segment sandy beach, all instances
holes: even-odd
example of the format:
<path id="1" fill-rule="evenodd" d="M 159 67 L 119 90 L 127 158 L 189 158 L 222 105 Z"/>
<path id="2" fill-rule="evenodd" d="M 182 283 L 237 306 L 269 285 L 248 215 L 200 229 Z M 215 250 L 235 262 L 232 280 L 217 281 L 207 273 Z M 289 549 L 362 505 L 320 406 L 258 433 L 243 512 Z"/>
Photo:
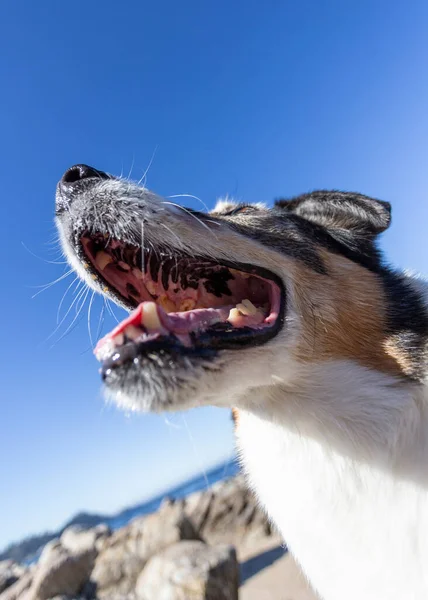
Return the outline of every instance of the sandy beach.
<path id="1" fill-rule="evenodd" d="M 271 538 L 259 539 L 252 544 L 248 544 L 237 548 L 240 565 L 241 582 L 239 594 L 239 600 L 319 600 L 318 596 L 311 590 L 300 570 L 290 553 L 285 550 L 278 535 Z"/>

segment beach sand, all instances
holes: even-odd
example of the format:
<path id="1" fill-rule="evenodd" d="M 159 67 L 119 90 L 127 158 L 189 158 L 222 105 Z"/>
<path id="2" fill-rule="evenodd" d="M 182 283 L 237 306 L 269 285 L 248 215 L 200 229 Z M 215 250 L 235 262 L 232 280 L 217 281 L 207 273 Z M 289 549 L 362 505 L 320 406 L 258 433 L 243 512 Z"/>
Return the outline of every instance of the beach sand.
<path id="1" fill-rule="evenodd" d="M 238 556 L 241 567 L 241 575 L 240 600 L 319 600 L 318 596 L 312 591 L 290 553 L 286 552 L 281 544 L 280 537 L 260 539 L 237 548 Z"/>

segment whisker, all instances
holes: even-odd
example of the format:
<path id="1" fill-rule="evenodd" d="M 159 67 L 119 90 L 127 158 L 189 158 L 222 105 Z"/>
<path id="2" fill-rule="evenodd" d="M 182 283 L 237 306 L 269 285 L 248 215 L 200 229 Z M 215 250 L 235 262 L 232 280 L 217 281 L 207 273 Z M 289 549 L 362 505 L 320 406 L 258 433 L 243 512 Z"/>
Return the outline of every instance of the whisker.
<path id="1" fill-rule="evenodd" d="M 44 342 L 45 343 L 55 335 L 56 333 L 60 328 L 64 322 L 77 300 L 81 298 L 85 291 L 85 288 L 81 288 L 83 289 L 76 295 L 74 299 L 71 303 L 67 311 L 64 316 L 53 331 L 46 339 Z M 89 292 L 89 288 L 88 287 L 87 293 Z M 62 337 L 59 339 L 62 339 L 63 335 Z"/>
<path id="2" fill-rule="evenodd" d="M 82 300 L 83 295 L 80 295 L 80 298 L 78 302 L 76 303 L 75 310 L 76 314 L 80 311 L 84 304 L 86 300 L 86 295 L 85 297 L 80 305 L 79 306 L 79 301 Z M 86 284 L 87 290 L 89 293 L 90 289 Z M 83 289 L 85 289 L 84 287 Z M 80 294 L 80 292 L 78 293 Z"/>
<path id="3" fill-rule="evenodd" d="M 104 322 L 104 318 L 106 305 L 105 298 L 104 301 L 100 311 L 100 313 L 97 330 L 96 333 L 96 340 L 98 343 L 100 336 L 102 327 Z"/>
<path id="4" fill-rule="evenodd" d="M 128 174 L 127 179 L 129 181 L 131 177 L 132 171 L 134 167 L 135 159 L 135 154 L 133 154 L 133 156 L 130 170 Z"/>
<path id="5" fill-rule="evenodd" d="M 143 186 L 144 187 L 146 187 L 146 179 L 148 172 L 150 169 L 157 151 L 158 147 L 158 145 L 157 144 L 152 154 L 151 158 L 147 167 L 143 174 L 143 175 L 138 182 L 138 185 L 141 185 L 141 182 L 144 181 Z"/>
<path id="6" fill-rule="evenodd" d="M 57 341 L 56 343 L 57 343 L 63 339 L 69 332 L 79 316 L 83 307 L 85 303 L 90 290 L 90 288 L 88 288 L 84 297 L 84 300 L 80 308 L 79 312 L 77 312 L 73 319 L 71 323 L 67 328 L 66 330 Z M 84 292 L 86 288 L 83 288 L 82 292 Z M 55 344 L 50 347 L 54 347 Z"/>
<path id="7" fill-rule="evenodd" d="M 187 214 L 192 217 L 198 222 L 217 239 L 217 237 L 213 231 L 200 219 L 197 216 L 187 209 L 183 207 L 178 204 L 164 200 L 164 201 L 161 202 L 164 204 L 168 204 L 180 209 Z"/>
<path id="8" fill-rule="evenodd" d="M 107 309 L 112 317 L 116 320 L 117 324 L 118 323 L 120 322 L 116 315 L 114 313 L 112 308 L 111 307 L 110 300 L 108 299 L 106 299 L 106 305 Z"/>
<path id="9" fill-rule="evenodd" d="M 207 212 L 209 212 L 209 210 L 206 204 L 198 197 L 194 195 L 190 194 L 178 194 L 174 195 L 166 196 L 169 198 L 179 198 L 181 197 L 186 198 L 190 198 L 198 200 L 202 205 Z"/>
<path id="10" fill-rule="evenodd" d="M 78 280 L 78 278 L 77 274 L 74 279 L 69 285 L 63 295 L 58 307 L 57 312 L 57 317 L 56 322 L 58 325 L 60 312 L 64 301 L 70 289 L 76 282 L 77 280 L 79 282 L 75 291 L 76 292 L 82 282 L 79 281 Z"/>
<path id="11" fill-rule="evenodd" d="M 146 273 L 145 269 L 144 250 L 145 246 L 144 241 L 144 231 L 145 221 L 143 217 L 141 225 L 141 239 L 142 257 L 142 261 L 141 270 L 144 276 Z"/>
<path id="12" fill-rule="evenodd" d="M 95 294 L 95 291 L 93 291 L 92 294 L 89 304 L 87 321 L 88 331 L 91 347 L 94 348 L 94 344 L 93 342 L 91 328 L 90 324 L 91 314 L 92 307 Z"/>
<path id="13" fill-rule="evenodd" d="M 69 271 L 64 274 L 54 281 L 49 283 L 50 284 L 45 284 L 42 286 L 31 286 L 32 288 L 37 287 L 36 288 L 40 287 L 43 289 L 41 289 L 30 298 L 34 299 L 37 296 L 44 291 L 45 291 L 57 283 L 58 283 L 69 276 L 72 272 L 73 274 L 73 269 L 70 269 Z"/>
<path id="14" fill-rule="evenodd" d="M 170 428 L 181 430 L 182 428 L 181 426 L 173 422 L 165 416 L 163 418 L 165 424 Z"/>
<path id="15" fill-rule="evenodd" d="M 206 219 L 206 222 L 209 223 L 216 225 L 216 226 L 221 227 L 222 224 L 218 222 L 211 219 Z"/>
<path id="16" fill-rule="evenodd" d="M 182 242 L 177 234 L 174 233 L 166 224 L 161 222 L 160 225 L 167 229 L 171 234 L 172 235 L 178 240 L 179 245 L 182 245 Z"/>
<path id="17" fill-rule="evenodd" d="M 182 420 L 189 436 L 190 441 L 194 452 L 197 457 L 199 457 L 200 453 L 198 452 L 195 444 L 194 439 L 187 422 L 186 418 L 182 414 Z M 199 463 L 199 467 L 203 475 L 205 483 L 207 490 L 209 487 L 209 483 L 206 471 L 203 467 L 201 463 Z"/>
<path id="18" fill-rule="evenodd" d="M 63 264 L 67 264 L 67 260 L 61 261 L 54 261 L 46 259 L 37 255 L 29 249 L 23 241 L 21 241 L 21 243 L 25 250 L 30 254 L 39 260 L 40 260 L 48 264 L 59 264 L 59 265 Z"/>

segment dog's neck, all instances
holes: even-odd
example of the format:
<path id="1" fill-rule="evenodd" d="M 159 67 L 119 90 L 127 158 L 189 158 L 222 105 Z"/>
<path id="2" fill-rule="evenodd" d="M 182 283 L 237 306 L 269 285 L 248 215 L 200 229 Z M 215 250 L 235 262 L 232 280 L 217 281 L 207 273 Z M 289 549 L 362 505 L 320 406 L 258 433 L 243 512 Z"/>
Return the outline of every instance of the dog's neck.
<path id="1" fill-rule="evenodd" d="M 407 561 L 403 571 L 401 549 L 392 548 L 392 528 L 400 529 L 400 540 L 404 539 L 416 561 L 425 556 L 428 546 L 421 538 L 425 516 L 418 507 L 421 502 L 427 504 L 428 406 L 428 389 L 422 384 L 407 383 L 348 362 L 313 365 L 310 372 L 300 372 L 293 382 L 280 382 L 246 395 L 244 409 L 239 411 L 236 428 L 239 450 L 250 482 L 313 584 L 327 600 L 379 599 L 420 598 L 428 596 L 428 581 L 414 580 L 418 596 L 405 587 L 411 575 Z M 386 551 L 391 554 L 385 562 Z M 413 527 L 419 520 L 421 526 Z"/>

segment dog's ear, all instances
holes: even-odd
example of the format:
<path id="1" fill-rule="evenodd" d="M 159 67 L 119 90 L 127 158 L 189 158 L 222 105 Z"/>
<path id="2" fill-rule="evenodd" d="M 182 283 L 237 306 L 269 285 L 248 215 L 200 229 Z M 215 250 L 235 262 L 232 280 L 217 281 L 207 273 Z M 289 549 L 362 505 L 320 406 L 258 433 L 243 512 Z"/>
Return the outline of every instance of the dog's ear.
<path id="1" fill-rule="evenodd" d="M 360 194 L 335 191 L 316 191 L 312 193 L 303 195 L 287 200 L 280 199 L 275 202 L 275 206 L 303 218 L 329 229 L 340 229 L 345 230 L 366 236 L 375 236 L 388 228 L 391 220 L 391 207 L 389 203 L 371 198 Z"/>

